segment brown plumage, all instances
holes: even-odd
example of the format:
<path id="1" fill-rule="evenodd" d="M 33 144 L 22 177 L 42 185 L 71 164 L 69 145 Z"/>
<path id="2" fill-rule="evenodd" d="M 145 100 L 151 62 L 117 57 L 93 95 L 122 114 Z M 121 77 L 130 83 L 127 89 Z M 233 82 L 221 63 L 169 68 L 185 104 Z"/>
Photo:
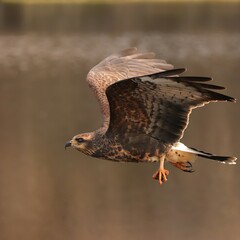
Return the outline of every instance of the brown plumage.
<path id="1" fill-rule="evenodd" d="M 232 157 L 218 156 L 187 147 L 179 142 L 182 137 L 187 126 L 192 109 L 202 106 L 210 102 L 223 101 L 235 102 L 234 98 L 222 94 L 214 91 L 225 89 L 219 86 L 204 83 L 212 79 L 207 77 L 181 76 L 177 76 L 186 70 L 184 69 L 173 69 L 172 65 L 163 60 L 156 59 L 154 53 L 139 53 L 136 48 L 130 48 L 113 55 L 105 59 L 92 69 L 89 73 L 87 79 L 90 86 L 94 91 L 99 101 L 103 115 L 103 126 L 95 132 L 76 135 L 66 146 L 71 146 L 88 155 L 99 158 L 116 161 L 143 162 L 160 162 L 160 166 L 157 172 L 152 176 L 161 183 L 167 180 L 169 172 L 164 167 L 164 161 L 165 159 L 183 171 L 192 172 L 192 163 L 198 155 L 199 156 L 218 161 L 231 164 L 235 164 L 236 158 Z"/>

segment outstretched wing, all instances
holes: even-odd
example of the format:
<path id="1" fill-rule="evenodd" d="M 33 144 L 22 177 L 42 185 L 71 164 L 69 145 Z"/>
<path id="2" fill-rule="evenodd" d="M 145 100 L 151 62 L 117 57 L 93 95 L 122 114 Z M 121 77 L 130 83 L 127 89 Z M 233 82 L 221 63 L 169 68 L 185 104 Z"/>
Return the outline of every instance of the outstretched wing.
<path id="1" fill-rule="evenodd" d="M 170 64 L 167 64 L 165 60 L 156 59 L 154 53 L 142 53 L 137 51 L 137 48 L 129 48 L 108 57 L 102 61 L 88 72 L 87 81 L 90 86 L 94 91 L 100 103 L 104 119 L 105 125 L 107 128 L 109 120 L 109 106 L 105 92 L 108 86 L 120 80 L 127 79 L 134 77 L 146 75 L 171 69 L 174 67 Z"/>
<path id="2" fill-rule="evenodd" d="M 178 141 L 182 138 L 184 131 L 187 126 L 190 114 L 192 109 L 214 101 L 227 101 L 234 102 L 234 98 L 213 91 L 225 89 L 222 87 L 203 83 L 211 80 L 211 78 L 203 77 L 168 77 L 182 73 L 184 69 L 176 69 L 141 77 L 133 78 L 117 82 L 108 87 L 106 92 L 110 107 L 110 124 L 106 134 L 110 137 L 115 137 L 122 143 L 127 142 L 130 136 L 141 134 L 147 135 L 161 142 L 165 147 Z"/>

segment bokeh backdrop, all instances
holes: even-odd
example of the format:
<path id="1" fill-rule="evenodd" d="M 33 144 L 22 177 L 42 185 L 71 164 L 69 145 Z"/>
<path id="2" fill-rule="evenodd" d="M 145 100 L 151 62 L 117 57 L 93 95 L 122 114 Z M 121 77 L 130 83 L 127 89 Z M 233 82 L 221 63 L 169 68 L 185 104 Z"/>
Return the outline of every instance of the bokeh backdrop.
<path id="1" fill-rule="evenodd" d="M 93 130 L 101 126 L 101 116 L 97 101 L 85 82 L 87 71 L 102 59 L 112 53 L 134 45 L 142 51 L 155 51 L 157 55 L 178 67 L 186 67 L 189 74 L 214 77 L 214 83 L 228 87 L 225 93 L 240 99 L 240 3 L 149 3 L 103 4 L 99 2 L 88 4 L 25 4 L 1 3 L 0 8 L 0 178 L 0 240 L 92 240 L 153 239 L 236 240 L 240 237 L 240 167 L 226 165 L 199 158 L 195 165 L 196 172 L 188 174 L 168 165 L 170 172 L 169 181 L 161 187 L 151 177 L 159 164 L 116 163 L 91 158 L 71 149 L 64 151 L 64 143 L 78 133 Z M 182 141 L 187 145 L 218 154 L 239 156 L 239 119 L 240 115 L 239 104 L 223 103 L 215 103 L 192 112 L 191 121 Z"/>

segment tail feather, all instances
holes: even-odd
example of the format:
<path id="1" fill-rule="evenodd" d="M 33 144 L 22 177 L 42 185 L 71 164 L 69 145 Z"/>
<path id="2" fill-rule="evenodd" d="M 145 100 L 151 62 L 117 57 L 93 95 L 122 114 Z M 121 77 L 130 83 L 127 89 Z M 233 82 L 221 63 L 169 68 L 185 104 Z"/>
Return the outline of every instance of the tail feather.
<path id="1" fill-rule="evenodd" d="M 195 160 L 196 156 L 198 156 L 209 159 L 221 162 L 221 163 L 232 164 L 236 164 L 237 157 L 227 156 L 220 156 L 216 155 L 206 152 L 198 150 L 194 148 L 190 148 L 179 142 L 173 146 L 171 150 L 174 151 L 176 150 L 178 152 L 185 153 L 183 157 L 185 159 L 179 159 L 181 158 L 175 159 L 174 160 L 174 162 L 179 162 L 177 161 L 185 162 L 189 161 L 192 162 Z M 173 161 L 173 157 L 176 158 L 177 156 L 175 155 L 171 155 L 173 156 L 169 156 Z M 188 153 L 188 155 L 185 154 Z M 171 151 L 170 152 L 171 154 Z"/>
<path id="2" fill-rule="evenodd" d="M 235 157 L 227 156 L 223 156 L 213 155 L 213 154 L 202 151 L 196 150 L 198 149 L 190 148 L 191 149 L 196 152 L 197 155 L 201 157 L 209 159 L 218 161 L 223 163 L 232 164 L 236 164 L 236 162 L 237 158 Z"/>

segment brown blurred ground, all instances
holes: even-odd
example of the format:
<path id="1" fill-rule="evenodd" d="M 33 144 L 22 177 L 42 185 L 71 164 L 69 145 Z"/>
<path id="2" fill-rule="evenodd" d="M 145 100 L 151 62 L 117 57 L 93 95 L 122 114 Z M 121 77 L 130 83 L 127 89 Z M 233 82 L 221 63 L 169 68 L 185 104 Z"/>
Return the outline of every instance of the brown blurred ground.
<path id="1" fill-rule="evenodd" d="M 172 63 L 177 67 L 188 67 L 188 74 L 212 76 L 217 84 L 227 86 L 226 93 L 239 99 L 240 53 L 240 32 L 239 28 L 240 10 L 239 4 L 231 5 L 197 4 L 189 5 L 139 5 L 45 6 L 0 5 L 0 107 L 1 111 L 0 126 L 0 240 L 22 239 L 26 240 L 107 239 L 213 239 L 239 239 L 240 187 L 239 165 L 229 166 L 201 159 L 196 164 L 197 171 L 192 174 L 184 173 L 168 165 L 171 174 L 167 183 L 161 188 L 150 178 L 157 165 L 145 164 L 121 164 L 90 158 L 72 150 L 64 151 L 64 143 L 77 133 L 97 129 L 101 123 L 101 117 L 97 103 L 92 93 L 84 81 L 88 70 L 100 60 L 111 53 L 130 46 L 135 46 L 144 51 L 155 51 L 161 57 Z M 191 117 L 191 122 L 183 141 L 187 145 L 219 154 L 239 155 L 239 119 L 240 113 L 238 104 L 218 103 L 194 111 Z"/>

